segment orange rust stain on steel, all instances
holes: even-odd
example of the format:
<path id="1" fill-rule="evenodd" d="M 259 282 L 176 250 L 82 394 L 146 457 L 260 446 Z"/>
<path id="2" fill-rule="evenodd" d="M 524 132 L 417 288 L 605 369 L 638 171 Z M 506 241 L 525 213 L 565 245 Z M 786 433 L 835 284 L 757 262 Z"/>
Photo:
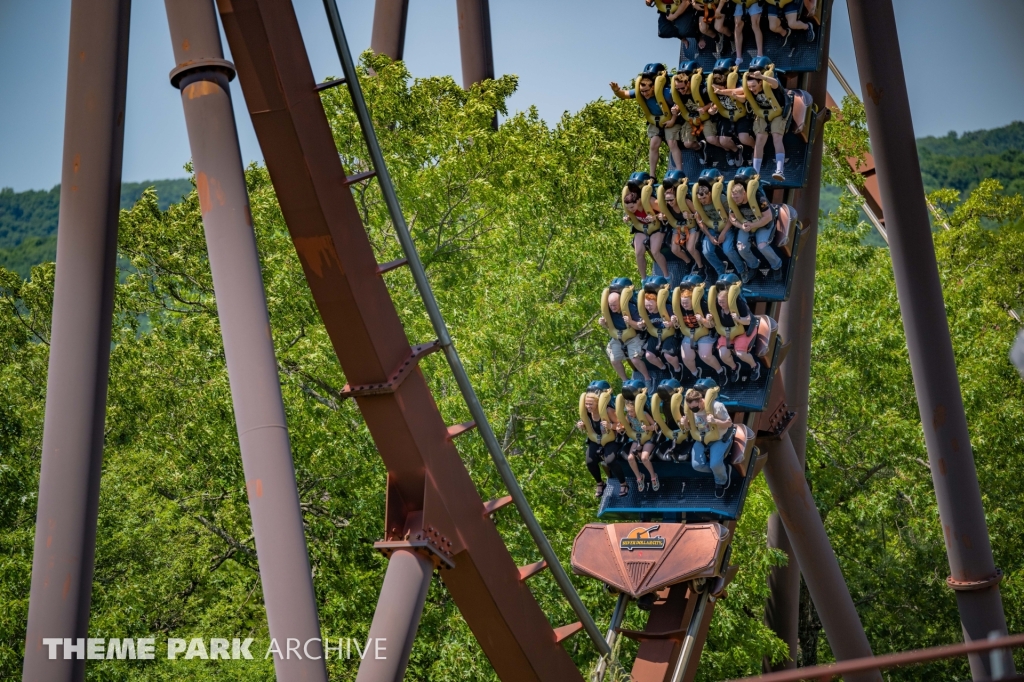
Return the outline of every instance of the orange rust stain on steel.
<path id="1" fill-rule="evenodd" d="M 219 205 L 224 206 L 226 202 L 226 196 L 220 182 L 214 178 L 210 178 L 210 184 Z"/>
<path id="2" fill-rule="evenodd" d="M 71 189 L 72 189 L 73 192 L 77 192 L 78 188 L 77 185 L 72 185 Z"/>
<path id="3" fill-rule="evenodd" d="M 330 235 L 312 237 L 295 237 L 294 241 L 296 249 L 300 257 L 318 278 L 322 277 L 325 270 L 329 268 L 341 268 L 338 260 L 334 243 Z"/>
<path id="4" fill-rule="evenodd" d="M 939 405 L 934 408 L 932 421 L 934 430 L 937 430 L 945 424 L 947 413 L 944 405 Z"/>
<path id="5" fill-rule="evenodd" d="M 962 534 L 961 539 L 964 546 L 969 549 L 972 548 L 972 544 L 971 537 L 966 532 Z"/>
<path id="6" fill-rule="evenodd" d="M 951 449 L 957 453 L 960 451 L 960 446 L 958 438 L 952 437 L 950 440 Z"/>
<path id="7" fill-rule="evenodd" d="M 185 92 L 189 100 L 193 100 L 222 91 L 219 85 L 209 80 L 199 80 L 190 84 L 185 88 Z"/>
<path id="8" fill-rule="evenodd" d="M 86 53 L 83 51 L 81 51 L 78 56 L 80 62 L 84 62 L 86 57 Z"/>
<path id="9" fill-rule="evenodd" d="M 952 538 L 950 527 L 947 524 L 943 524 L 944 535 L 945 535 L 947 542 Z"/>
<path id="10" fill-rule="evenodd" d="M 200 202 L 201 213 L 205 214 L 211 207 L 210 202 L 210 189 L 208 179 L 205 172 L 201 171 L 196 174 L 196 182 L 197 192 Z"/>
<path id="11" fill-rule="evenodd" d="M 947 470 L 946 465 L 944 458 L 939 458 L 939 468 L 941 475 L 945 476 L 947 474 Z"/>
<path id="12" fill-rule="evenodd" d="M 187 38 L 182 43 L 182 49 L 187 52 L 190 48 L 190 44 Z"/>
<path id="13" fill-rule="evenodd" d="M 70 591 L 71 585 L 71 575 L 72 574 L 68 573 L 65 580 L 63 587 L 62 594 L 62 598 L 66 599 Z"/>
<path id="14" fill-rule="evenodd" d="M 263 492 L 262 481 L 261 479 L 256 479 L 255 481 L 247 482 L 247 491 L 250 497 L 262 497 Z"/>
<path id="15" fill-rule="evenodd" d="M 73 158 L 73 172 L 75 173 L 79 172 L 81 159 L 80 154 L 76 154 Z"/>
<path id="16" fill-rule="evenodd" d="M 882 98 L 884 93 L 884 89 L 876 88 L 871 82 L 867 82 L 867 93 L 869 97 L 876 106 L 878 106 L 880 101 Z"/>

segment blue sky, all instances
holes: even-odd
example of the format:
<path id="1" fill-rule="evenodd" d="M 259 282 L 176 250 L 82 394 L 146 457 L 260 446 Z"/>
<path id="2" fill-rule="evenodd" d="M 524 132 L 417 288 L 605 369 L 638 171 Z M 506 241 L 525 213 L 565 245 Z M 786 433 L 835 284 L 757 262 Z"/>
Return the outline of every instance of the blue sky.
<path id="1" fill-rule="evenodd" d="M 511 110 L 523 110 L 534 104 L 548 123 L 598 97 L 609 97 L 608 80 L 626 81 L 647 61 L 676 62 L 679 42 L 656 38 L 655 14 L 640 0 L 593 0 L 573 3 L 532 0 L 490 0 L 497 72 L 519 74 L 521 87 L 511 100 Z M 996 127 L 1024 117 L 1024 90 L 1006 79 L 1007 70 L 1024 62 L 1024 1 L 993 0 L 897 0 L 896 10 L 917 136 Z M 0 0 L 0 118 L 0 186 L 18 190 L 51 188 L 60 176 L 70 0 Z M 189 150 L 180 101 L 167 79 L 173 60 L 163 1 L 136 0 L 133 7 L 124 172 L 126 182 L 183 176 Z M 411 0 L 405 57 L 413 76 L 452 74 L 461 82 L 455 0 Z M 340 72 L 320 0 L 294 0 L 316 78 Z M 858 85 L 845 0 L 836 0 L 833 15 L 833 58 L 854 86 Z M 338 0 L 351 46 L 360 51 L 369 45 L 373 0 Z M 233 86 L 243 155 L 247 161 L 262 158 L 236 82 Z M 842 92 L 832 84 L 833 96 Z"/>

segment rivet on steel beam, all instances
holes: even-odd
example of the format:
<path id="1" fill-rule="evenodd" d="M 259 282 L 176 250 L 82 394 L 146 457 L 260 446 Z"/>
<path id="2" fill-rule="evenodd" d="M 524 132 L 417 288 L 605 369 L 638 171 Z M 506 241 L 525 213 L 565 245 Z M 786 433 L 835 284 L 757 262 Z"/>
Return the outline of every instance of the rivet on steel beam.
<path id="1" fill-rule="evenodd" d="M 520 581 L 524 581 L 533 576 L 539 573 L 547 567 L 547 563 L 546 560 L 541 560 L 535 563 L 520 567 L 519 570 Z"/>
<path id="2" fill-rule="evenodd" d="M 460 424 L 449 426 L 447 430 L 448 434 L 446 439 L 450 441 L 459 436 L 470 431 L 476 427 L 476 421 L 469 421 Z"/>
<path id="3" fill-rule="evenodd" d="M 511 495 L 509 495 L 499 498 L 490 500 L 484 503 L 484 516 L 491 515 L 507 505 L 512 503 L 513 499 Z"/>

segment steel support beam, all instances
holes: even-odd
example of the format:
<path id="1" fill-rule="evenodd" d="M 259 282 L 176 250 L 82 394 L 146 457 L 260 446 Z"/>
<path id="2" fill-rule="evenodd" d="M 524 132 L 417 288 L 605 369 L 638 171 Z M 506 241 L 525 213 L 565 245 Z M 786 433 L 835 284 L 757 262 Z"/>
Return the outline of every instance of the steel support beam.
<path id="1" fill-rule="evenodd" d="M 487 79 L 493 79 L 495 75 L 489 7 L 489 0 L 457 0 L 459 38 L 464 88 L 468 89 L 474 84 Z"/>
<path id="2" fill-rule="evenodd" d="M 371 39 L 371 50 L 376 53 L 388 55 L 392 60 L 403 60 L 408 14 L 409 0 L 376 0 L 374 11 Z"/>
<path id="3" fill-rule="evenodd" d="M 779 333 L 790 345 L 790 349 L 780 369 L 789 408 L 797 413 L 789 432 L 800 466 L 805 462 L 810 377 L 816 256 L 824 132 L 819 130 L 814 140 L 808 166 L 806 186 L 796 192 L 795 207 L 805 228 L 797 255 L 790 299 L 780 307 Z M 766 612 L 766 623 L 789 646 L 790 656 L 788 661 L 775 665 L 766 665 L 766 671 L 794 668 L 797 662 L 800 586 L 800 568 L 778 513 L 772 513 L 768 523 L 768 546 L 783 550 L 790 559 L 786 566 L 773 568 L 769 575 L 770 594 Z M 803 88 L 809 92 L 822 115 L 827 95 L 828 70 L 824 68 L 807 75 Z M 820 28 L 823 44 L 823 63 L 828 61 L 831 22 Z"/>
<path id="4" fill-rule="evenodd" d="M 985 639 L 990 632 L 1007 633 L 998 583 L 1000 575 L 994 563 L 957 374 L 926 205 L 892 0 L 847 0 L 867 120 L 885 218 L 898 298 L 951 573 L 948 583 L 954 587 L 966 642 Z M 987 662 L 974 654 L 969 658 L 974 679 L 988 679 Z"/>
<path id="5" fill-rule="evenodd" d="M 768 459 L 764 471 L 767 482 L 806 582 L 808 590 L 821 618 L 830 647 L 838 661 L 867 657 L 873 654 L 806 480 L 804 472 L 787 432 L 781 438 L 762 441 L 767 447 Z M 848 682 L 881 682 L 881 674 L 876 670 L 847 676 Z"/>
<path id="6" fill-rule="evenodd" d="M 130 0 L 72 0 L 71 11 L 64 141 L 55 282 L 38 502 L 23 675 L 24 681 L 59 682 L 85 679 L 85 660 L 64 659 L 63 654 L 50 661 L 42 638 L 78 639 L 87 637 L 93 572 L 109 366 L 127 78 Z"/>
<path id="7" fill-rule="evenodd" d="M 388 470 L 385 541 L 429 545 L 455 565 L 440 575 L 500 679 L 568 682 L 582 678 L 518 571 L 455 447 L 412 350 L 387 289 L 350 190 L 314 80 L 292 3 L 288 0 L 219 0 L 219 9 L 244 94 L 277 196 L 315 301 L 350 387 L 376 386 L 379 390 L 354 396 Z"/>
<path id="8" fill-rule="evenodd" d="M 369 642 L 366 655 L 360 664 L 356 682 L 401 682 L 404 676 L 429 587 L 434 566 L 431 560 L 411 549 L 399 549 L 391 555 L 369 633 Z"/>
<path id="9" fill-rule="evenodd" d="M 320 642 L 320 630 L 285 414 L 237 132 L 231 102 L 229 81 L 233 76 L 233 66 L 223 58 L 214 0 L 165 0 L 176 65 L 171 74 L 172 84 L 180 88 L 191 150 L 224 347 L 270 634 L 282 647 L 290 639 L 310 644 L 306 656 L 273 658 L 278 680 L 327 680 Z"/>

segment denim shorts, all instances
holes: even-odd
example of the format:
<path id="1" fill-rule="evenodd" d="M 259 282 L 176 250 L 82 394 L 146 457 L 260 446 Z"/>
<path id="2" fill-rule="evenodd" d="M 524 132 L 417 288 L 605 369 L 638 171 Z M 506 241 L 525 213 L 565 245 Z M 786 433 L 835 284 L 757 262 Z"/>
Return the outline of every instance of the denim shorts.
<path id="1" fill-rule="evenodd" d="M 734 17 L 741 17 L 745 15 L 756 16 L 762 13 L 762 8 L 759 2 L 747 7 L 742 3 L 737 3 L 734 13 Z"/>

